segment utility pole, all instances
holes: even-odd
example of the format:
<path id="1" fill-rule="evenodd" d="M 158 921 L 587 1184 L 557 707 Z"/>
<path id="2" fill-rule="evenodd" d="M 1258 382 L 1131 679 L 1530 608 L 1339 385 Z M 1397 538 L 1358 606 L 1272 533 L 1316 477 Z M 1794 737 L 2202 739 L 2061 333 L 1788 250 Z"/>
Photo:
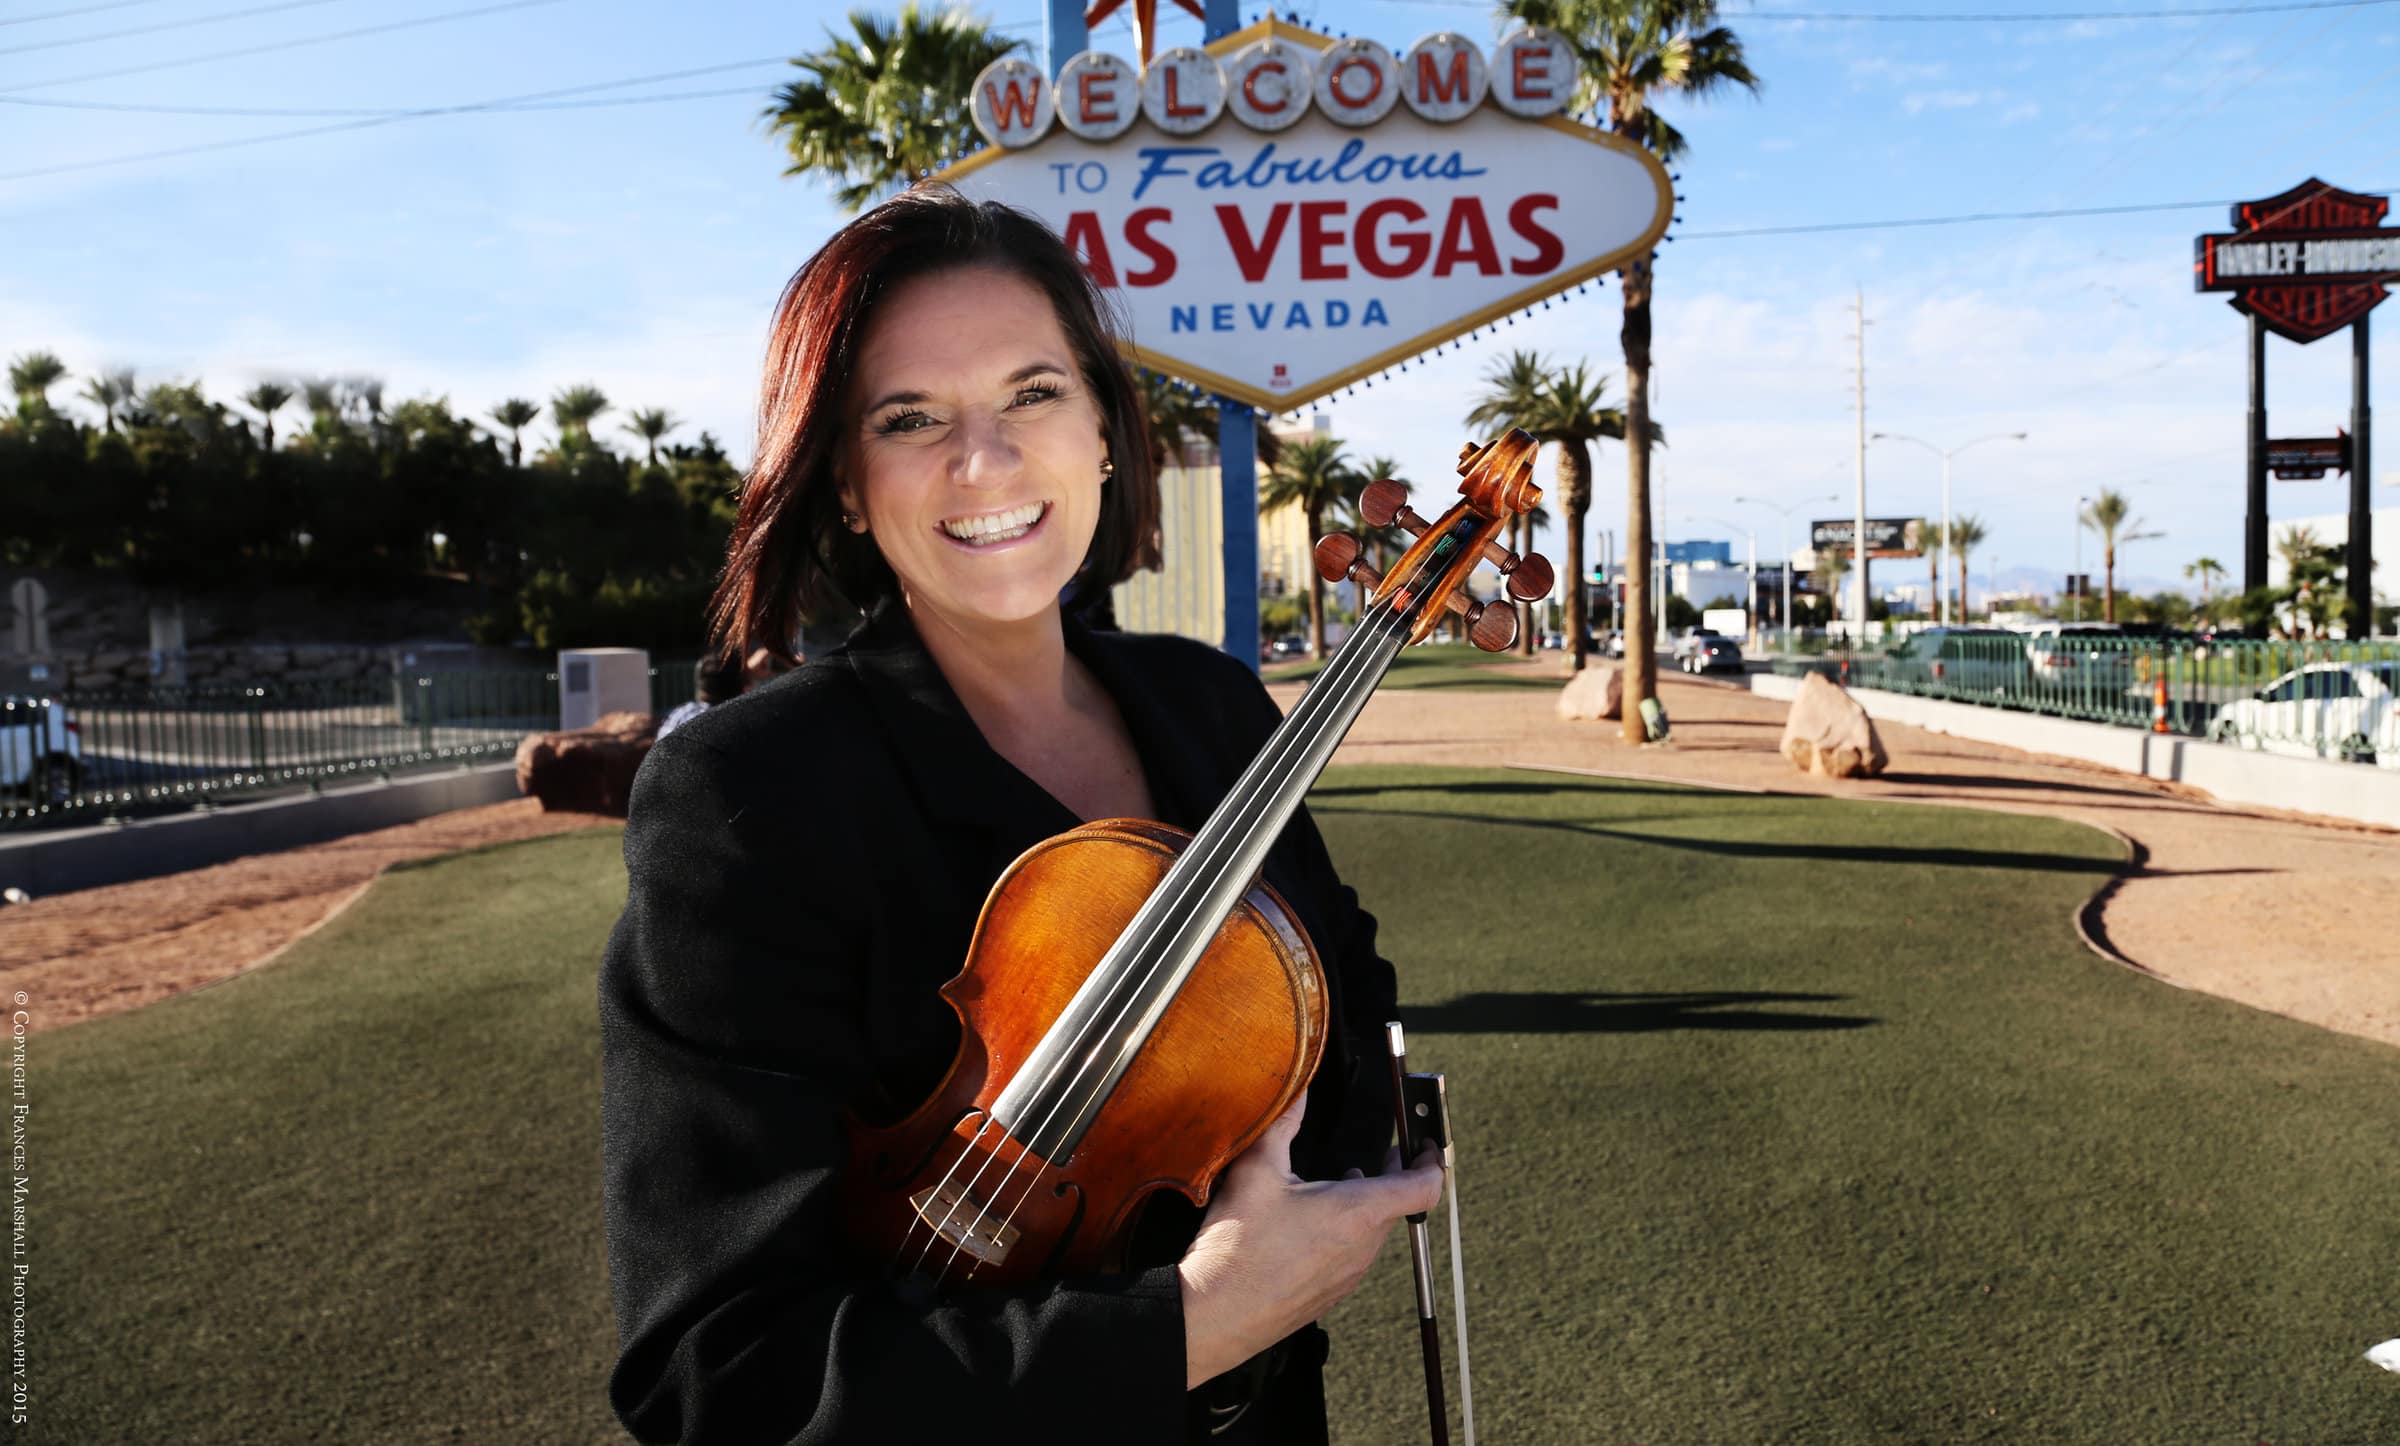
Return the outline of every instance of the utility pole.
<path id="1" fill-rule="evenodd" d="M 1864 350 L 1863 345 L 1867 320 L 1864 314 L 1863 289 L 1860 285 L 1855 298 L 1856 334 L 1856 480 L 1854 548 L 1855 552 L 1852 613 L 1858 641 L 1864 641 L 1868 612 L 1868 552 L 1866 526 L 1866 400 Z"/>
<path id="2" fill-rule="evenodd" d="M 1951 460 L 1958 453 L 1987 441 L 2002 440 L 2026 441 L 2028 434 L 2022 431 L 1978 437 L 1957 447 L 1945 450 L 1917 437 L 1880 431 L 1874 434 L 1874 440 L 1895 440 L 1909 442 L 1935 452 L 1942 460 L 1942 509 L 1941 560 L 1936 575 L 1947 574 L 1952 568 L 1953 545 L 1949 536 L 1951 525 Z M 1940 624 L 1945 627 L 1951 624 L 1950 597 L 1946 581 L 1936 586 Z M 1966 607 L 1966 600 L 1961 596 L 1959 606 L 1962 615 Z"/>

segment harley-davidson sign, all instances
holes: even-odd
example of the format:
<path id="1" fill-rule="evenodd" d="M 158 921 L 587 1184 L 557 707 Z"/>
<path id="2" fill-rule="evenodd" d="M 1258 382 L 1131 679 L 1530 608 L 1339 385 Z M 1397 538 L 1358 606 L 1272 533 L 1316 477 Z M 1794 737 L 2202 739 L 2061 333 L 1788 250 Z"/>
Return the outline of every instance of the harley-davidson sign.
<path id="1" fill-rule="evenodd" d="M 2400 280 L 2400 230 L 2380 226 L 2389 209 L 2389 198 L 2350 193 L 2313 179 L 2279 196 L 2233 207 L 2234 234 L 2206 234 L 2195 238 L 2195 289 L 2202 292 L 2233 291 L 2230 304 L 2289 339 L 2306 344 L 2353 324 L 2387 296 L 2386 284 Z"/>
<path id="2" fill-rule="evenodd" d="M 974 84 L 973 114 L 993 146 L 938 175 L 968 195 L 1007 201 L 1042 217 L 1067 240 L 1099 283 L 1118 289 L 1127 308 L 1133 360 L 1269 411 L 1287 411 L 1620 266 L 1652 249 L 1671 220 L 1674 196 L 1664 168 L 1640 145 L 1560 116 L 1576 81 L 1573 55 L 1562 36 L 1521 28 L 1486 55 L 1464 36 L 1436 33 L 1397 55 L 1369 39 L 1340 40 L 1269 19 L 1203 48 L 1168 50 L 1141 72 L 1118 56 L 1090 50 L 1067 61 L 1053 87 L 1039 69 L 1018 58 L 995 62 Z"/>

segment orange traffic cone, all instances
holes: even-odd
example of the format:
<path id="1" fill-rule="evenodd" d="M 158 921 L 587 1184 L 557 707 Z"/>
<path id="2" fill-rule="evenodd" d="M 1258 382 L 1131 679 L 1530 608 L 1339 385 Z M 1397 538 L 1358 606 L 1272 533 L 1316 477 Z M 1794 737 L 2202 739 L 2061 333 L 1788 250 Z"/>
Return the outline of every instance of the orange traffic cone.
<path id="1" fill-rule="evenodd" d="M 2168 715 L 2168 689 L 2163 668 L 2154 679 L 2153 720 L 2153 733 L 2164 734 L 2171 732 Z"/>

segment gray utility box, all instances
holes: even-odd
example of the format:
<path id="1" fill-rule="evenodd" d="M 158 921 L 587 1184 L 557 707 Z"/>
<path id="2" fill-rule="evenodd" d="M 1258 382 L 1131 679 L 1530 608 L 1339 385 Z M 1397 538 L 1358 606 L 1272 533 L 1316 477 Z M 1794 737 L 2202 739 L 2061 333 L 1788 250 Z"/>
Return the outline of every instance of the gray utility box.
<path id="1" fill-rule="evenodd" d="M 565 732 L 591 727 L 604 714 L 623 711 L 647 713 L 651 710 L 651 691 L 647 650 L 627 648 L 607 648 L 558 652 L 558 671 L 560 687 L 560 729 Z"/>

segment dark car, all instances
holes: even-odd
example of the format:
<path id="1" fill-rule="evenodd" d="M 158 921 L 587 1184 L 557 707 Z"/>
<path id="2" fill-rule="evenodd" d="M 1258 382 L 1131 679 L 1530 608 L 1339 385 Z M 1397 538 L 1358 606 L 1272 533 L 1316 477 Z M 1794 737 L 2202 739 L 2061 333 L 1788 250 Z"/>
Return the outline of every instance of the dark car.
<path id="1" fill-rule="evenodd" d="M 1694 636 L 1679 658 L 1679 664 L 1685 671 L 1696 675 L 1719 671 L 1746 672 L 1746 665 L 1737 643 L 1731 638 L 1711 634 Z"/>

